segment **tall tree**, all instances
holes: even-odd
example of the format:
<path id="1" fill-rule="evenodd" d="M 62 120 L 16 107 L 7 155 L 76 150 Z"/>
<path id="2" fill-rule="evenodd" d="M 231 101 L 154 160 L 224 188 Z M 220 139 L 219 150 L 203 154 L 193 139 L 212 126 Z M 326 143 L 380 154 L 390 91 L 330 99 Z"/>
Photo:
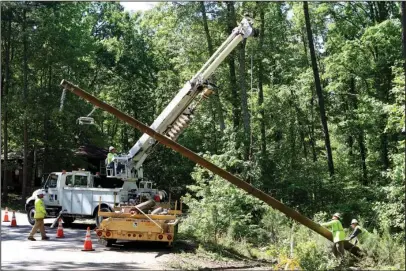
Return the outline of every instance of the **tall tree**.
<path id="1" fill-rule="evenodd" d="M 401 11 L 402 15 L 401 19 L 402 25 L 402 47 L 403 63 L 404 81 L 405 79 L 404 85 L 404 89 L 405 97 L 406 99 L 406 2 L 402 1 L 404 2 L 401 2 Z M 406 117 L 403 129 L 403 133 L 405 133 L 406 123 Z M 406 154 L 406 144 L 404 144 L 405 152 Z M 404 109 L 405 111 L 405 117 L 406 115 L 406 105 Z"/>
<path id="2" fill-rule="evenodd" d="M 206 11 L 205 4 L 202 0 L 202 2 L 200 2 L 200 6 L 203 20 L 203 24 L 207 42 L 208 46 L 208 51 L 210 56 L 213 55 L 214 51 L 213 47 L 212 40 L 209 29 L 207 20 L 207 16 Z M 225 127 L 224 115 L 219 93 L 217 93 L 213 98 L 215 103 L 219 122 L 220 131 L 224 131 Z M 214 84 L 215 82 L 214 75 L 213 78 Z"/>
<path id="3" fill-rule="evenodd" d="M 244 156 L 246 160 L 249 159 L 250 151 L 250 132 L 251 134 L 250 114 L 248 108 L 248 104 L 247 89 L 245 71 L 246 71 L 245 60 L 245 56 L 246 40 L 243 40 L 239 47 L 239 75 L 240 89 L 241 105 L 243 116 L 244 143 Z"/>
<path id="4" fill-rule="evenodd" d="M 265 117 L 265 112 L 263 107 L 264 97 L 263 85 L 264 77 L 262 58 L 258 58 L 258 103 L 260 110 L 260 120 L 261 142 L 261 153 L 264 158 L 266 154 L 266 140 Z M 260 18 L 260 22 L 258 50 L 260 52 L 264 51 L 263 50 L 265 35 L 265 13 L 263 4 L 258 2 L 257 5 L 257 9 L 259 10 Z"/>
<path id="5" fill-rule="evenodd" d="M 12 20 L 13 12 L 11 7 L 5 7 L 4 5 L 2 13 L 4 9 L 5 20 L 7 23 L 6 27 L 4 30 L 6 34 L 6 37 L 4 41 L 5 45 L 4 62 L 4 80 L 2 84 L 2 90 L 3 118 L 3 123 L 4 157 L 3 170 L 4 168 L 3 179 L 3 187 L 2 185 L 3 192 L 2 199 L 7 202 L 8 194 L 8 182 L 9 184 L 7 168 L 8 170 L 8 105 L 8 95 L 10 84 L 10 57 L 12 24 Z"/>
<path id="6" fill-rule="evenodd" d="M 238 97 L 238 93 L 237 80 L 235 66 L 235 55 L 232 51 L 228 57 L 229 75 L 229 79 L 232 96 L 233 114 L 233 126 L 235 130 L 239 127 L 241 114 L 241 109 Z M 236 21 L 236 17 L 235 13 L 234 2 L 227 2 L 227 34 L 229 35 L 235 27 Z"/>
<path id="7" fill-rule="evenodd" d="M 303 7 L 305 19 L 308 40 L 314 78 L 315 86 L 318 99 L 319 108 L 321 120 L 322 125 L 324 134 L 325 146 L 327 154 L 329 173 L 330 171 L 330 176 L 334 176 L 334 167 L 331 146 L 330 142 L 330 138 L 327 121 L 325 109 L 324 98 L 321 85 L 317 63 L 315 51 L 314 47 L 313 36 L 311 28 L 310 18 L 308 8 L 308 4 L 305 0 L 303 3 Z"/>
<path id="8" fill-rule="evenodd" d="M 24 140 L 23 165 L 23 173 L 22 196 L 22 201 L 25 202 L 26 192 L 27 194 L 28 170 L 28 153 L 29 145 L 28 147 L 29 142 L 28 137 L 28 71 L 28 42 L 27 35 L 28 37 L 27 24 L 27 11 L 28 5 L 26 4 L 23 8 L 22 24 L 23 46 L 23 102 L 24 106 L 23 127 Z"/>

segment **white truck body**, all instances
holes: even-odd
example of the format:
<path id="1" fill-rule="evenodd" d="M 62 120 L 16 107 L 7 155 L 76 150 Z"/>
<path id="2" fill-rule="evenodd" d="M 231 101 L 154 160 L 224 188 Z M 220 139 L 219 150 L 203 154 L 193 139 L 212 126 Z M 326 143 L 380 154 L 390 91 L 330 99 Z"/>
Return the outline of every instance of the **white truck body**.
<path id="1" fill-rule="evenodd" d="M 121 187 L 111 188 L 102 188 L 97 182 L 99 177 L 93 175 L 87 171 L 75 171 L 71 172 L 54 172 L 49 174 L 48 178 L 41 189 L 34 191 L 31 197 L 27 199 L 25 207 L 28 215 L 29 222 L 33 225 L 34 203 L 39 193 L 45 194 L 43 199 L 47 212 L 47 217 L 57 217 L 62 210 L 64 222 L 72 221 L 76 218 L 95 218 L 97 213 L 99 202 L 100 201 L 102 208 L 111 210 L 115 207 L 135 199 L 138 194 L 148 194 L 152 196 L 159 192 L 155 189 L 152 189 L 152 183 L 146 181 L 140 182 L 141 188 L 138 187 L 135 181 L 123 181 Z"/>

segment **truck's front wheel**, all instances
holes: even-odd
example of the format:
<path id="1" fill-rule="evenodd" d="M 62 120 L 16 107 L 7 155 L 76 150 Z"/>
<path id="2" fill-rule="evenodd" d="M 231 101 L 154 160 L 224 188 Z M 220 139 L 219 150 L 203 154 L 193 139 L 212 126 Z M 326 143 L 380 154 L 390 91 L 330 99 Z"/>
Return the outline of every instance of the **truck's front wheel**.
<path id="1" fill-rule="evenodd" d="M 32 206 L 29 206 L 27 210 L 27 214 L 28 222 L 32 225 L 36 224 L 35 223 L 34 214 L 35 216 L 35 208 L 32 204 Z"/>

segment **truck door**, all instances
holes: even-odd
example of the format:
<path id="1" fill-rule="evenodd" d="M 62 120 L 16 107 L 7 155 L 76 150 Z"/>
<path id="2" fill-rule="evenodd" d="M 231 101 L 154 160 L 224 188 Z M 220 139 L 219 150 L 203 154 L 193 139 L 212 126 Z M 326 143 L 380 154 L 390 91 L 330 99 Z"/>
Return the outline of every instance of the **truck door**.
<path id="1" fill-rule="evenodd" d="M 50 173 L 52 174 L 49 174 L 48 178 L 44 185 L 43 189 L 45 190 L 44 200 L 44 204 L 47 206 L 59 206 L 59 202 L 60 200 L 58 190 L 58 179 L 62 175 L 59 175 L 55 173 Z"/>
<path id="2" fill-rule="evenodd" d="M 74 214 L 82 214 L 82 190 L 74 189 L 72 191 L 72 203 L 71 212 Z"/>
<path id="3" fill-rule="evenodd" d="M 91 212 L 88 207 L 87 209 L 88 203 L 88 197 L 83 194 L 88 194 L 89 190 L 89 178 L 90 174 L 83 173 L 79 173 L 75 172 L 73 175 L 73 187 L 71 191 L 72 193 L 72 199 L 71 212 L 74 214 L 91 214 Z"/>
<path id="4" fill-rule="evenodd" d="M 73 176 L 71 173 L 67 173 L 65 179 L 65 184 L 61 190 L 61 195 L 59 195 L 61 198 L 61 202 L 62 210 L 66 210 L 68 214 L 69 213 L 72 213 L 71 206 L 72 208 L 72 194 L 73 180 Z"/>

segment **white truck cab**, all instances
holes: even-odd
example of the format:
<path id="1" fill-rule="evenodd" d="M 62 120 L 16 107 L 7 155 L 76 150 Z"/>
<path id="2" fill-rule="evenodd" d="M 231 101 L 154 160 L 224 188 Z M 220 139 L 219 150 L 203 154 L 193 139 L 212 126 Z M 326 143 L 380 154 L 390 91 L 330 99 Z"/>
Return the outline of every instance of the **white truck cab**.
<path id="1" fill-rule="evenodd" d="M 47 218 L 57 217 L 62 210 L 62 218 L 65 224 L 70 224 L 77 218 L 94 218 L 97 225 L 99 222 L 97 213 L 100 197 L 101 209 L 110 212 L 113 208 L 130 201 L 136 201 L 138 195 L 141 195 L 153 198 L 155 194 L 159 194 L 161 198 L 167 195 L 156 189 L 152 189 L 152 182 L 148 181 L 141 181 L 139 189 L 135 181 L 107 178 L 104 176 L 94 175 L 88 171 L 78 171 L 64 172 L 54 172 L 50 173 L 42 188 L 34 191 L 31 197 L 26 200 L 25 208 L 29 222 L 32 226 L 35 222 L 34 217 L 35 209 L 34 204 L 38 194 L 41 192 L 45 195 L 43 199 L 47 212 Z"/>

